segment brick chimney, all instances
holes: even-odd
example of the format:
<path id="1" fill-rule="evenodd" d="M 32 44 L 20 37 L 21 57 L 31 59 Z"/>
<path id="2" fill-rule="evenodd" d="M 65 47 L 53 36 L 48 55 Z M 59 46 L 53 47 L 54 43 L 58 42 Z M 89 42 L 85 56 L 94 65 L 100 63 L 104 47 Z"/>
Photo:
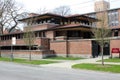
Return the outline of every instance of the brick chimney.
<path id="1" fill-rule="evenodd" d="M 29 13 L 29 17 L 38 16 L 40 14 L 33 13 Z"/>

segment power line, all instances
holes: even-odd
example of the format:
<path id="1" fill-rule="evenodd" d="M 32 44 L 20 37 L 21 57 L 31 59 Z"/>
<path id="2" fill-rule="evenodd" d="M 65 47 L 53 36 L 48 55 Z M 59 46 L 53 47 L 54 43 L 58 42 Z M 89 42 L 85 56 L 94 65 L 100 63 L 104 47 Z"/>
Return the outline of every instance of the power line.
<path id="1" fill-rule="evenodd" d="M 87 13 L 94 12 L 94 3 L 92 3 L 88 2 L 91 4 L 82 6 L 81 5 L 76 7 L 76 5 L 72 11 L 72 13 L 76 13 L 81 14 Z M 114 4 L 116 2 L 120 1 L 120 0 L 111 0 L 107 1 Z M 75 11 L 78 10 L 79 10 L 79 11 Z M 95 0 L 93 0 L 93 1 L 94 1 Z M 81 13 L 80 11 L 81 10 Z"/>
<path id="2" fill-rule="evenodd" d="M 93 2 L 93 0 L 89 0 L 89 1 L 79 3 L 75 4 L 67 5 L 70 6 L 76 6 L 81 4 L 85 4 L 88 3 Z"/>
<path id="3" fill-rule="evenodd" d="M 94 4 L 95 0 L 91 0 L 87 1 L 75 4 L 68 5 L 68 6 L 73 7 L 76 9 L 79 9 L 84 10 L 82 9 L 87 10 L 88 7 L 92 7 L 92 8 L 94 12 Z M 108 2 L 113 3 L 120 1 L 120 0 L 108 0 Z M 87 5 L 85 5 L 86 3 Z M 88 3 L 89 3 L 90 4 L 88 4 Z M 82 6 L 81 7 L 81 5 L 82 5 Z M 73 11 L 73 10 L 72 9 L 72 11 Z"/>
<path id="4" fill-rule="evenodd" d="M 77 7 L 79 6 L 76 7 L 78 8 L 82 8 L 83 9 L 84 8 L 93 6 L 94 8 L 93 3 L 90 5 L 80 7 L 82 6 Z M 120 1 L 120 0 L 111 0 L 113 1 L 109 1 L 113 3 L 116 2 Z"/>

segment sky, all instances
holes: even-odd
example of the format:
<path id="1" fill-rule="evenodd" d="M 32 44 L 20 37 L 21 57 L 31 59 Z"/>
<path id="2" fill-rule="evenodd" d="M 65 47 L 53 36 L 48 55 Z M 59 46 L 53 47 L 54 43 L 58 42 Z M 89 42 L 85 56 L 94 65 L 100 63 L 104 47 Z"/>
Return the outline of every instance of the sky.
<path id="1" fill-rule="evenodd" d="M 49 12 L 53 10 L 55 8 L 61 6 L 65 6 L 63 5 L 68 6 L 71 8 L 71 14 L 82 14 L 92 12 L 94 11 L 94 2 L 99 0 L 16 0 L 16 2 L 18 2 L 21 6 L 22 4 L 23 9 L 27 12 L 31 12 L 35 13 L 40 11 L 40 9 L 44 9 L 44 8 Z M 105 1 L 109 1 L 111 6 L 110 8 L 112 9 L 115 8 L 120 8 L 120 3 L 119 5 L 120 1 L 120 0 L 107 0 Z"/>

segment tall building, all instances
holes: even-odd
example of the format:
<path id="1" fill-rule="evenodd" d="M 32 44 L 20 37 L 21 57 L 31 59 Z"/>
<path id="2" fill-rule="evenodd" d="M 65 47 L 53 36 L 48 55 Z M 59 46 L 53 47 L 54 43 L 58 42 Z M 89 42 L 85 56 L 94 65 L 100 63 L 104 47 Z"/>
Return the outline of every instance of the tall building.
<path id="1" fill-rule="evenodd" d="M 120 8 L 112 9 L 110 9 L 110 3 L 108 1 L 102 0 L 97 0 L 95 3 L 95 7 L 94 5 L 95 12 L 87 13 L 88 14 L 84 14 L 82 15 L 86 15 L 90 17 L 99 19 L 99 17 L 101 17 L 105 19 L 106 20 L 104 20 L 106 25 L 107 25 L 108 28 L 112 29 L 112 35 L 115 36 L 120 36 L 120 17 L 119 19 L 120 12 Z M 96 27 L 101 27 L 98 21 L 97 23 L 93 23 L 93 26 Z"/>
<path id="2" fill-rule="evenodd" d="M 110 3 L 104 0 L 97 0 L 96 2 L 95 0 L 94 8 L 95 12 L 102 11 L 110 9 Z"/>

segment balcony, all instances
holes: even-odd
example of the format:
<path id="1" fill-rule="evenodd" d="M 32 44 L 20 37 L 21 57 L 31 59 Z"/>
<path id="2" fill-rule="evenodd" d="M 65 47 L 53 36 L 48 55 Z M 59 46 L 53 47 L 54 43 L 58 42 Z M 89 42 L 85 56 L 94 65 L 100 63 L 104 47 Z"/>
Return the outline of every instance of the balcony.
<path id="1" fill-rule="evenodd" d="M 12 44 L 12 40 L 3 40 L 5 41 L 1 41 L 0 44 L 3 46 L 8 46 Z M 25 43 L 23 39 L 17 39 L 16 41 L 16 45 L 24 45 Z"/>
<path id="2" fill-rule="evenodd" d="M 46 23 L 42 24 L 36 24 L 30 25 L 31 27 L 32 32 L 33 31 L 44 30 L 48 29 L 52 27 L 58 26 L 58 24 L 50 23 Z M 27 31 L 25 30 L 29 27 L 24 27 L 24 31 Z M 28 24 L 28 26 L 29 26 L 29 25 Z"/>

